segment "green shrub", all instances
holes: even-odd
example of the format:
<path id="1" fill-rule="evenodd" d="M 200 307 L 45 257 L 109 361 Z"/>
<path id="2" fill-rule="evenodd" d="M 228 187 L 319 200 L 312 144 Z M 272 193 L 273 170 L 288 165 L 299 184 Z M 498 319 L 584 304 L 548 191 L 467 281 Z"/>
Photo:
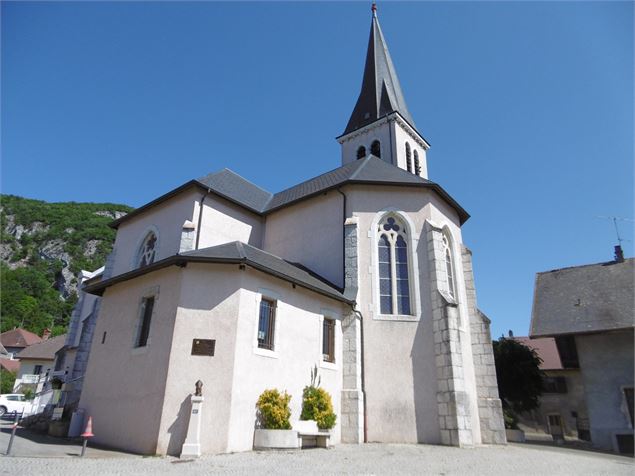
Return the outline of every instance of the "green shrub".
<path id="1" fill-rule="evenodd" d="M 16 377 L 16 374 L 4 369 L 0 369 L 0 393 L 4 394 L 7 393 L 12 393 L 13 388 Z"/>
<path id="2" fill-rule="evenodd" d="M 291 396 L 285 392 L 281 394 L 277 389 L 268 389 L 261 394 L 256 405 L 259 411 L 262 424 L 265 429 L 292 429 L 289 420 L 291 413 L 289 406 Z"/>
<path id="3" fill-rule="evenodd" d="M 311 385 L 304 388 L 303 393 L 303 402 L 302 407 L 301 420 L 316 420 L 318 428 L 327 430 L 333 428 L 336 422 L 336 416 L 333 410 L 332 400 L 330 394 L 323 389 Z"/>

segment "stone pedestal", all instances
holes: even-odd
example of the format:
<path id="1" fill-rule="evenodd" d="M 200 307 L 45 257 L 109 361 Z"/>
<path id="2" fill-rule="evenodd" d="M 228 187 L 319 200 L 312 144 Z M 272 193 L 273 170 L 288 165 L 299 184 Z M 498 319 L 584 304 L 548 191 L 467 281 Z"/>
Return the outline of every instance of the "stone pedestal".
<path id="1" fill-rule="evenodd" d="M 200 431 L 202 408 L 202 404 L 205 397 L 192 395 L 191 398 L 191 409 L 187 435 L 186 439 L 183 445 L 180 457 L 197 457 L 201 456 L 200 441 Z"/>

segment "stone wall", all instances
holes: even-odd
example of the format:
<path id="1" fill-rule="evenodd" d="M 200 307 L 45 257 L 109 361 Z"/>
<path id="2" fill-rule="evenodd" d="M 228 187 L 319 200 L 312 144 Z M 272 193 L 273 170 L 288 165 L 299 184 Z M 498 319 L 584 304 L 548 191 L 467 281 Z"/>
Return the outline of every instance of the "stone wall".
<path id="1" fill-rule="evenodd" d="M 490 330 L 490 321 L 477 307 L 472 264 L 471 251 L 462 245 L 461 254 L 468 305 L 472 346 L 472 352 L 477 389 L 478 407 L 482 443 L 495 444 L 506 444 L 505 430 L 501 402 L 499 398 Z"/>
<path id="2" fill-rule="evenodd" d="M 465 386 L 464 372 L 460 341 L 459 320 L 459 310 L 456 300 L 447 293 L 447 276 L 443 245 L 443 231 L 428 221 L 427 228 L 428 254 L 429 252 L 433 327 L 438 386 L 437 401 L 441 439 L 442 445 L 469 446 L 474 443 L 471 420 L 469 398 Z"/>
<path id="3" fill-rule="evenodd" d="M 342 319 L 342 339 L 343 347 L 342 351 L 343 377 L 341 399 L 341 442 L 346 443 L 364 443 L 364 398 L 362 390 L 361 369 L 362 356 L 361 351 L 361 316 L 353 311 Z M 345 223 L 344 230 L 345 293 L 353 299 L 357 293 L 358 285 L 358 239 L 357 222 L 352 218 Z"/>

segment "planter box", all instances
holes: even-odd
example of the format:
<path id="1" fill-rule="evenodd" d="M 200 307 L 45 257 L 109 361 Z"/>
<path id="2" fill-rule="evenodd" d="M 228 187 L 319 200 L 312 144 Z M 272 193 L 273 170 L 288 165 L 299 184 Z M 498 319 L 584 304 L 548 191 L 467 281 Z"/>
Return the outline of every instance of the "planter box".
<path id="1" fill-rule="evenodd" d="M 267 449 L 291 449 L 300 447 L 300 442 L 298 436 L 298 432 L 295 430 L 276 430 L 256 429 L 254 435 L 254 449 L 258 450 Z"/>
<path id="2" fill-rule="evenodd" d="M 507 441 L 510 442 L 525 442 L 525 435 L 524 431 L 516 429 L 507 429 L 505 430 Z"/>

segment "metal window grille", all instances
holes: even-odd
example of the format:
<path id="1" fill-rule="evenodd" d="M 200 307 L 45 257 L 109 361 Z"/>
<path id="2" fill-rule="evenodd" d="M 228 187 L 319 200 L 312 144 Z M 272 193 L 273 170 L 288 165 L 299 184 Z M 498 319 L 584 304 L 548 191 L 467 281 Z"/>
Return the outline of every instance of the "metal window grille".
<path id="1" fill-rule="evenodd" d="M 407 170 L 408 172 L 412 172 L 412 167 L 411 150 L 410 146 L 408 142 L 407 141 L 405 146 L 406 154 L 406 162 Z"/>
<path id="2" fill-rule="evenodd" d="M 323 321 L 323 335 L 322 346 L 323 360 L 331 363 L 335 361 L 335 320 L 325 318 Z"/>
<path id="3" fill-rule="evenodd" d="M 136 347 L 143 347 L 147 345 L 149 334 L 151 319 L 154 303 L 154 297 L 147 297 L 143 299 L 142 306 L 142 320 L 136 344 Z"/>
<path id="4" fill-rule="evenodd" d="M 421 173 L 421 166 L 417 150 L 415 150 L 414 153 L 415 175 L 420 175 Z"/>
<path id="5" fill-rule="evenodd" d="M 274 301 L 262 299 L 260 306 L 258 332 L 258 347 L 269 350 L 274 350 L 275 315 L 276 306 Z"/>

